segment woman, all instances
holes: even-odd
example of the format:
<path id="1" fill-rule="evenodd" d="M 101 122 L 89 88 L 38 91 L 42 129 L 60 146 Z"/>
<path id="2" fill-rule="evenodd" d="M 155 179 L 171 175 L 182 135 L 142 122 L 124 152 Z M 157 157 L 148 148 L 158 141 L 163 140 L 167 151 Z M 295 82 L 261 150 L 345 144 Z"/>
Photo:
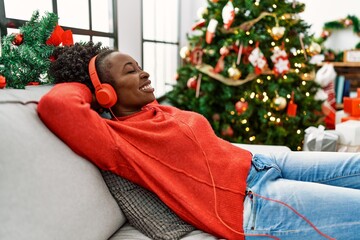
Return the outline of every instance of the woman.
<path id="1" fill-rule="evenodd" d="M 46 125 L 78 154 L 83 156 L 103 170 L 109 170 L 156 193 L 161 200 L 183 219 L 198 228 L 219 237 L 229 239 L 254 239 L 258 238 L 291 239 L 355 239 L 360 229 L 360 153 L 294 152 L 253 156 L 250 152 L 234 146 L 216 136 L 205 118 L 199 114 L 156 103 L 148 73 L 142 70 L 134 59 L 122 53 L 101 48 L 100 44 L 95 45 L 90 42 L 60 49 L 56 54 L 50 72 L 57 84 L 41 100 L 38 106 L 39 115 Z M 112 114 L 112 119 L 101 118 L 97 112 L 106 107 Z"/>

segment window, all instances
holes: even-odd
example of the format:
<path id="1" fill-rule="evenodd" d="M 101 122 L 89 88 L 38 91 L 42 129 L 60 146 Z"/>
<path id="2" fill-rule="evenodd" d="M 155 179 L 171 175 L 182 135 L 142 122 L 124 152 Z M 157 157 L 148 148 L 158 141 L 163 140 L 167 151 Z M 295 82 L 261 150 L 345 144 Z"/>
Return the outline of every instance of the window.
<path id="1" fill-rule="evenodd" d="M 150 74 L 157 98 L 164 96 L 171 88 L 171 86 L 175 84 L 175 74 L 178 66 L 179 32 L 179 0 L 142 0 L 142 30 L 143 36 L 142 40 L 143 44 L 143 68 L 147 70 Z"/>
<path id="2" fill-rule="evenodd" d="M 117 48 L 117 30 L 116 7 L 117 0 L 33 0 L 29 1 L 19 0 L 0 0 L 0 31 L 1 35 L 6 35 L 18 31 L 18 28 L 31 18 L 32 15 L 35 10 L 39 10 L 39 13 L 42 14 L 47 11 L 56 13 L 59 18 L 59 23 L 65 30 L 70 29 L 73 33 L 74 42 L 94 40 L 92 41 L 97 42 L 101 41 L 103 45 L 112 48 Z"/>

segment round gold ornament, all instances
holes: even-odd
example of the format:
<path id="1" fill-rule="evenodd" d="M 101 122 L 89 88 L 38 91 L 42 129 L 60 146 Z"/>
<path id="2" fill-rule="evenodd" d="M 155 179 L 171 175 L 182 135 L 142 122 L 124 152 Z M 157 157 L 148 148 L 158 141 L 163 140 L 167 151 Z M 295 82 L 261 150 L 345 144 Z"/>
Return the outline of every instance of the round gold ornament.
<path id="1" fill-rule="evenodd" d="M 277 25 L 278 26 L 273 27 L 271 30 L 270 34 L 274 40 L 278 40 L 282 38 L 284 35 L 286 29 L 284 28 L 286 27 L 282 27 Z"/>
<path id="2" fill-rule="evenodd" d="M 179 54 L 182 59 L 185 59 L 190 56 L 190 52 L 191 53 L 189 48 L 187 47 L 189 46 L 185 46 L 181 48 Z"/>
<path id="3" fill-rule="evenodd" d="M 314 42 L 312 42 L 309 47 L 308 46 L 307 52 L 310 56 L 314 56 L 321 53 L 321 47 L 318 43 Z"/>
<path id="4" fill-rule="evenodd" d="M 239 80 L 240 79 L 242 74 L 240 70 L 238 68 L 237 69 L 235 65 L 234 65 L 228 69 L 228 75 L 231 79 L 235 80 Z"/>
<path id="5" fill-rule="evenodd" d="M 277 111 L 279 111 L 285 109 L 286 105 L 287 105 L 287 101 L 284 97 L 278 96 L 276 96 L 273 100 L 271 106 L 271 107 Z"/>

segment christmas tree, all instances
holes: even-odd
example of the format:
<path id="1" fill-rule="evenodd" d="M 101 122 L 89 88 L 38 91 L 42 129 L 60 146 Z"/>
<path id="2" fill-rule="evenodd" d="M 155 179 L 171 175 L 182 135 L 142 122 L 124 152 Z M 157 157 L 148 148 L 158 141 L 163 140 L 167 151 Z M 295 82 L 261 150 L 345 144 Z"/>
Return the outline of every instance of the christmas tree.
<path id="1" fill-rule="evenodd" d="M 188 36 L 188 45 L 181 48 L 180 53 L 183 63 L 177 73 L 177 83 L 167 97 L 172 104 L 180 108 L 201 113 L 208 119 L 217 135 L 232 142 L 243 143 L 285 145 L 294 150 L 301 150 L 304 137 L 304 130 L 310 126 L 316 126 L 322 122 L 321 103 L 315 96 L 320 86 L 314 82 L 315 72 L 315 66 L 309 63 L 311 56 L 319 53 L 319 49 L 312 43 L 312 35 L 308 33 L 309 25 L 299 18 L 299 13 L 304 11 L 305 6 L 297 1 L 273 0 L 208 0 L 208 6 L 198 10 L 200 19 L 192 26 L 192 32 Z"/>
<path id="2" fill-rule="evenodd" d="M 47 72 L 50 66 L 52 53 L 56 46 L 61 44 L 66 45 L 71 45 L 73 40 L 71 30 L 64 31 L 61 27 L 57 25 L 58 18 L 56 14 L 47 12 L 42 18 L 37 10 L 35 11 L 29 21 L 19 28 L 20 32 L 15 34 L 8 35 L 2 38 L 0 56 L 0 87 L 21 88 L 25 88 L 26 85 L 36 85 L 45 83 L 49 83 L 52 81 L 47 76 Z"/>

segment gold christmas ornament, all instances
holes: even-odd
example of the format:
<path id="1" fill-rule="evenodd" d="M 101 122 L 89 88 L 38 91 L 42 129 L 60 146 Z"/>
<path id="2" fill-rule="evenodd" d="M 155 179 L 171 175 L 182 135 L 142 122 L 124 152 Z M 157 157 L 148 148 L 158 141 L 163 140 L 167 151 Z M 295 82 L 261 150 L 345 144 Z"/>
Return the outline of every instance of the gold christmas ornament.
<path id="1" fill-rule="evenodd" d="M 307 53 L 311 56 L 313 56 L 321 53 L 321 47 L 318 43 L 314 42 L 313 41 L 307 49 Z"/>
<path id="2" fill-rule="evenodd" d="M 240 70 L 238 68 L 237 69 L 235 65 L 231 65 L 233 66 L 229 68 L 228 71 L 228 75 L 231 79 L 236 80 L 240 79 L 242 74 Z"/>
<path id="3" fill-rule="evenodd" d="M 185 59 L 190 56 L 190 51 L 188 47 L 189 46 L 185 46 L 181 48 L 179 54 L 182 59 Z"/>
<path id="4" fill-rule="evenodd" d="M 204 18 L 205 17 L 203 16 L 208 14 L 208 9 L 204 7 L 200 7 L 197 11 L 197 15 L 199 19 L 200 19 Z"/>
<path id="5" fill-rule="evenodd" d="M 284 28 L 286 27 L 282 27 L 278 25 L 274 27 L 271 30 L 270 34 L 274 40 L 278 40 L 282 38 L 284 35 L 286 29 Z"/>
<path id="6" fill-rule="evenodd" d="M 287 101 L 284 97 L 278 96 L 276 96 L 273 100 L 271 106 L 271 107 L 277 111 L 279 111 L 285 109 L 286 105 L 287 105 Z"/>

